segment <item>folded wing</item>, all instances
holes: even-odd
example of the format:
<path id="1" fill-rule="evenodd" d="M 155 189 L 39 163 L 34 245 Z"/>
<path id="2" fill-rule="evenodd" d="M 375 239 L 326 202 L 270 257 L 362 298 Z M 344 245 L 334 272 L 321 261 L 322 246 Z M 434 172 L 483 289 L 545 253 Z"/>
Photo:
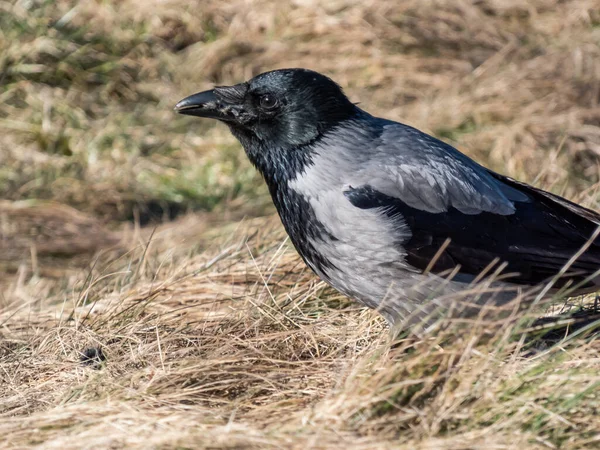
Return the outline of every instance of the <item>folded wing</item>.
<path id="1" fill-rule="evenodd" d="M 429 269 L 437 273 L 456 270 L 466 279 L 477 276 L 493 262 L 506 263 L 504 273 L 510 274 L 509 280 L 514 283 L 527 285 L 539 284 L 555 276 L 583 246 L 590 246 L 569 268 L 568 275 L 559 280 L 557 286 L 563 285 L 569 280 L 582 284 L 582 290 L 595 286 L 593 279 L 585 281 L 600 269 L 600 238 L 588 244 L 600 224 L 600 215 L 562 198 L 489 171 L 448 145 L 412 128 L 393 123 L 384 128 L 378 149 L 378 158 L 375 164 L 361 170 L 354 184 L 347 187 L 344 194 L 355 207 L 364 209 L 379 208 L 387 221 L 398 221 L 408 226 L 412 235 L 401 244 L 407 252 L 407 262 L 419 270 Z"/>

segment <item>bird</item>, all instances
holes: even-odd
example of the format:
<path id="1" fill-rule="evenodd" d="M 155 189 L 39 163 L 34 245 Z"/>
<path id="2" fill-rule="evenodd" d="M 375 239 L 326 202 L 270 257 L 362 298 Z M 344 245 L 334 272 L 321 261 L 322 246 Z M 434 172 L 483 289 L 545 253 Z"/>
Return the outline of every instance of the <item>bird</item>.
<path id="1" fill-rule="evenodd" d="M 268 71 L 233 86 L 220 86 L 188 96 L 175 105 L 176 113 L 214 119 L 226 124 L 265 181 L 286 232 L 301 258 L 322 280 L 350 298 L 378 311 L 393 326 L 429 330 L 452 309 L 461 316 L 474 315 L 484 305 L 501 306 L 527 291 L 546 295 L 562 290 L 573 296 L 600 289 L 600 214 L 561 197 L 487 169 L 452 146 L 411 126 L 371 115 L 349 99 L 339 85 L 329 77 L 311 70 L 297 68 Z"/>

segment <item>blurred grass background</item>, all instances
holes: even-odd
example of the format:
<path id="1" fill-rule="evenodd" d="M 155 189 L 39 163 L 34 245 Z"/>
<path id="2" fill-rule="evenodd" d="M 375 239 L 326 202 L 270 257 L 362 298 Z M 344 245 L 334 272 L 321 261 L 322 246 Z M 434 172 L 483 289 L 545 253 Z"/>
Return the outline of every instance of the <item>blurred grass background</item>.
<path id="1" fill-rule="evenodd" d="M 236 83 L 269 69 L 292 66 L 308 67 L 326 73 L 343 85 L 352 99 L 374 113 L 405 121 L 453 142 L 480 161 L 510 175 L 543 184 L 574 198 L 598 180 L 599 137 L 598 34 L 600 12 L 595 1 L 538 1 L 526 5 L 519 1 L 443 2 L 334 1 L 325 5 L 309 1 L 200 2 L 152 0 L 144 2 L 109 2 L 27 1 L 2 3 L 0 54 L 2 155 L 0 177 L 0 195 L 7 200 L 50 199 L 110 220 L 131 220 L 136 207 L 142 215 L 172 216 L 189 209 L 209 210 L 228 201 L 253 199 L 266 193 L 238 146 L 221 125 L 175 116 L 171 107 L 180 97 L 216 84 Z"/>
<path id="2" fill-rule="evenodd" d="M 598 209 L 600 178 L 600 3 L 596 0 L 406 0 L 334 0 L 326 3 L 310 0 L 183 0 L 111 1 L 0 0 L 0 357 L 4 368 L 0 425 L 10 449 L 30 446 L 82 448 L 68 439 L 87 438 L 93 447 L 145 447 L 149 438 L 156 448 L 331 446 L 352 443 L 367 448 L 402 445 L 408 448 L 588 448 L 597 442 L 599 347 L 586 340 L 526 363 L 506 340 L 471 353 L 474 342 L 460 339 L 442 355 L 438 341 L 415 353 L 393 353 L 377 315 L 353 308 L 309 274 L 285 241 L 264 185 L 225 126 L 175 115 L 171 108 L 182 97 L 218 84 L 238 83 L 266 70 L 301 66 L 325 73 L 342 85 L 350 98 L 371 113 L 410 124 L 447 141 L 490 168 Z M 85 344 L 102 345 L 110 363 L 100 376 L 79 367 L 77 355 Z M 147 434 L 157 420 L 164 420 L 161 431 Z M 138 426 L 131 434 L 116 428 Z"/>

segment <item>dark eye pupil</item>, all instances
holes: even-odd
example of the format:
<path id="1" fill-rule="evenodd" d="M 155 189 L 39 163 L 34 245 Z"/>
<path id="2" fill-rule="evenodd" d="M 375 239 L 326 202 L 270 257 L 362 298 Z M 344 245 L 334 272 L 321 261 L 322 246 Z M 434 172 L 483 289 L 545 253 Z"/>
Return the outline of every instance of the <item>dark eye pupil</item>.
<path id="1" fill-rule="evenodd" d="M 270 95 L 267 94 L 260 97 L 260 103 L 261 107 L 266 108 L 273 108 L 276 104 L 276 99 Z"/>

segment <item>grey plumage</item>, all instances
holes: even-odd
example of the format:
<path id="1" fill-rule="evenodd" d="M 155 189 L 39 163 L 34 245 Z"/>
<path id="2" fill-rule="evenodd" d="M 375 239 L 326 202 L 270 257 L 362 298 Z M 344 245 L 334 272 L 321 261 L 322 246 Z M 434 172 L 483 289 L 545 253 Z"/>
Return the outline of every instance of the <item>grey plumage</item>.
<path id="1" fill-rule="evenodd" d="M 594 233 L 600 222 L 600 215 L 561 198 L 487 170 L 451 146 L 406 125 L 371 116 L 350 102 L 333 80 L 305 69 L 289 69 L 264 73 L 246 83 L 195 94 L 181 101 L 175 108 L 181 113 L 215 118 L 227 124 L 266 181 L 285 228 L 303 259 L 320 277 L 345 294 L 381 312 L 392 324 L 406 319 L 413 321 L 448 308 L 452 301 L 460 298 L 472 303 L 493 302 L 498 305 L 514 298 L 515 292 L 524 287 L 540 285 L 559 274 L 561 269 L 586 242 L 588 247 L 560 280 L 555 280 L 556 288 L 577 284 L 579 293 L 597 289 L 596 272 L 600 267 L 600 242 Z M 505 276 L 505 281 L 490 283 L 484 296 L 473 292 L 473 283 L 486 268 Z"/>

